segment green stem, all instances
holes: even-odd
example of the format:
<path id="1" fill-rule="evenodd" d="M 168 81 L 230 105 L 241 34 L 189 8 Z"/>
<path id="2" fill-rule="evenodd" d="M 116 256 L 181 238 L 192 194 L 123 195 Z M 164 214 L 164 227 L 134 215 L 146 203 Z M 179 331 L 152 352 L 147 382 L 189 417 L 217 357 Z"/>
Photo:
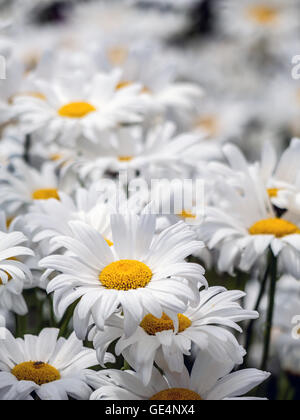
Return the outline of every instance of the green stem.
<path id="1" fill-rule="evenodd" d="M 25 138 L 24 153 L 24 159 L 27 164 L 31 163 L 30 162 L 30 158 L 31 140 L 31 135 L 27 134 Z"/>
<path id="2" fill-rule="evenodd" d="M 27 331 L 27 316 L 24 316 L 16 315 L 16 337 L 19 338 L 23 338 Z"/>
<path id="3" fill-rule="evenodd" d="M 37 312 L 38 320 L 36 328 L 36 332 L 38 335 L 43 328 L 44 324 L 44 318 L 43 314 L 44 302 L 41 296 L 38 296 L 36 293 L 36 308 Z"/>
<path id="4" fill-rule="evenodd" d="M 264 343 L 264 348 L 262 361 L 261 366 L 261 370 L 265 371 L 268 366 L 268 361 L 270 350 L 271 337 L 273 322 L 274 311 L 275 305 L 276 290 L 277 282 L 277 259 L 272 253 L 270 274 L 271 285 L 270 283 L 269 297 L 269 301 L 267 315 L 266 327 Z"/>
<path id="5" fill-rule="evenodd" d="M 247 366 L 250 353 L 252 345 L 252 341 L 254 330 L 254 328 L 256 320 L 254 319 L 250 321 L 246 334 L 246 342 L 245 349 L 247 353 L 244 360 L 243 369 Z M 263 298 L 265 294 L 267 283 L 271 267 L 271 261 L 269 261 L 261 284 L 260 292 L 254 309 L 255 311 L 259 311 L 260 306 Z"/>
<path id="6" fill-rule="evenodd" d="M 50 325 L 53 329 L 54 326 L 55 328 L 57 327 L 56 322 L 54 311 L 53 302 L 52 298 L 49 294 L 48 296 L 48 300 L 50 309 Z"/>
<path id="7" fill-rule="evenodd" d="M 59 336 L 62 337 L 66 337 L 68 330 L 69 325 L 74 313 L 75 307 L 77 306 L 78 300 L 71 305 L 69 307 L 66 311 L 64 316 L 60 324 L 60 331 Z"/>
<path id="8" fill-rule="evenodd" d="M 125 370 L 130 370 L 131 368 L 127 361 L 124 359 L 124 364 L 122 368 L 123 372 Z"/>

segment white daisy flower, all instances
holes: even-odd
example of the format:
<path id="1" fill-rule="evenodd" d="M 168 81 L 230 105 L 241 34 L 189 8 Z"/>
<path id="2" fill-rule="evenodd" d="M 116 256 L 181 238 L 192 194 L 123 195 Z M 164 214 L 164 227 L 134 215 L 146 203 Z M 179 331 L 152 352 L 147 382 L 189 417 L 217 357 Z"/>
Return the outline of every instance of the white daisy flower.
<path id="1" fill-rule="evenodd" d="M 261 160 L 254 163 L 249 163 L 238 148 L 231 144 L 226 144 L 222 149 L 224 155 L 230 167 L 219 163 L 214 163 L 210 164 L 210 169 L 214 169 L 220 175 L 227 178 L 232 185 L 236 184 L 239 189 L 243 189 L 244 175 L 248 176 L 254 174 L 253 178 L 263 185 L 267 191 L 272 203 L 279 208 L 284 210 L 288 210 L 295 214 L 300 212 L 299 198 L 300 190 L 300 171 L 298 162 L 300 158 L 300 139 L 295 138 L 291 140 L 290 146 L 281 154 L 279 159 L 276 151 L 272 143 L 267 141 L 262 148 Z M 260 179 L 255 178 L 258 170 L 260 174 Z"/>
<path id="2" fill-rule="evenodd" d="M 43 162 L 54 162 L 58 168 L 62 169 L 66 172 L 71 166 L 78 158 L 78 152 L 77 148 L 73 148 L 63 147 L 56 143 L 49 144 L 46 149 L 43 143 L 34 140 L 32 142 L 32 146 L 29 151 L 29 161 L 33 164 Z M 37 140 L 39 140 L 39 136 L 37 136 Z"/>
<path id="3" fill-rule="evenodd" d="M 49 282 L 48 293 L 54 292 L 55 306 L 56 312 L 60 318 L 70 304 L 81 297 L 74 314 L 74 328 L 79 337 L 85 337 L 89 325 L 94 322 L 99 329 L 103 330 L 107 319 L 116 311 L 123 311 L 125 319 L 124 328 L 126 336 L 132 335 L 146 314 L 150 313 L 159 318 L 165 313 L 178 324 L 176 315 L 185 311 L 189 302 L 195 306 L 199 300 L 199 286 L 208 284 L 203 276 L 204 270 L 200 265 L 185 262 L 185 258 L 203 245 L 194 239 L 194 233 L 181 222 L 155 237 L 155 215 L 132 216 L 112 215 L 111 220 L 112 235 L 114 247 L 110 247 L 98 231 L 87 225 L 80 222 L 70 222 L 73 233 L 72 237 L 56 237 L 57 243 L 66 248 L 71 255 L 53 256 L 46 258 L 39 264 L 43 267 L 55 270 L 62 273 Z"/>
<path id="4" fill-rule="evenodd" d="M 268 248 L 271 247 L 273 254 L 279 258 L 279 265 L 281 270 L 300 278 L 299 267 L 300 235 L 300 222 L 290 221 L 287 214 L 280 218 L 276 215 L 262 182 L 258 176 L 255 181 L 253 173 L 251 177 L 244 175 L 242 192 L 234 186 L 225 181 L 219 182 L 216 186 L 219 192 L 220 203 L 215 202 L 215 206 L 207 208 L 206 218 L 202 228 L 202 238 L 210 249 L 215 249 L 219 250 L 218 269 L 222 272 L 228 272 L 233 274 L 235 268 L 248 272 L 260 261 L 266 257 Z"/>
<path id="5" fill-rule="evenodd" d="M 178 315 L 178 329 L 176 333 L 172 320 L 165 314 L 159 319 L 150 314 L 145 316 L 137 330 L 131 337 L 127 338 L 123 335 L 124 327 L 124 318 L 120 315 L 114 315 L 109 319 L 103 332 L 94 327 L 89 336 L 93 340 L 99 362 L 103 365 L 105 352 L 110 343 L 120 338 L 116 346 L 117 355 L 122 353 L 127 362 L 140 374 L 144 384 L 148 383 L 151 378 L 153 363 L 162 357 L 170 371 L 180 373 L 184 368 L 184 355 L 190 355 L 192 344 L 208 353 L 217 360 L 227 360 L 234 364 L 242 364 L 245 353 L 232 333 L 228 331 L 228 327 L 242 333 L 237 323 L 247 319 L 255 319 L 259 316 L 257 312 L 243 310 L 237 301 L 246 295 L 241 291 L 228 291 L 221 287 L 213 287 L 205 291 L 200 292 L 200 304 L 195 308 L 190 308 L 183 314 Z"/>
<path id="6" fill-rule="evenodd" d="M 129 371 L 106 370 L 98 373 L 88 375 L 88 380 L 92 387 L 97 390 L 91 395 L 91 400 L 187 400 L 239 400 L 258 399 L 256 398 L 248 398 L 243 396 L 270 377 L 269 373 L 260 371 L 255 369 L 248 369 L 235 372 L 230 374 L 233 366 L 220 361 L 218 362 L 206 352 L 200 352 L 195 361 L 190 375 L 185 367 L 182 373 L 172 373 L 166 370 L 162 376 L 157 369 L 153 368 L 151 380 L 149 384 L 145 386 L 135 372 Z"/>
<path id="7" fill-rule="evenodd" d="M 300 206 L 299 202 L 300 192 L 300 171 L 299 167 L 300 151 L 300 139 L 295 138 L 291 141 L 290 145 L 278 159 L 273 146 L 269 143 L 266 144 L 263 150 L 261 169 L 263 180 L 267 184 L 269 196 L 270 196 L 273 204 L 282 209 L 288 209 L 290 212 L 300 214 Z"/>
<path id="8" fill-rule="evenodd" d="M 212 142 L 219 144 L 231 139 L 240 138 L 245 126 L 249 119 L 249 112 L 245 104 L 241 101 L 234 100 L 226 97 L 222 91 L 221 97 L 210 97 L 198 106 L 196 112 L 189 114 L 185 121 L 192 130 L 199 133 L 208 140 L 208 146 L 212 147 Z"/>
<path id="9" fill-rule="evenodd" d="M 49 245 L 48 253 L 52 253 L 58 249 L 59 245 L 55 240 L 50 241 L 57 236 L 72 236 L 73 231 L 69 223 L 73 221 L 81 221 L 91 226 L 101 234 L 106 239 L 108 244 L 112 245 L 112 236 L 110 222 L 110 218 L 111 214 L 117 211 L 108 201 L 108 193 L 107 188 L 102 192 L 101 181 L 91 185 L 88 189 L 82 188 L 78 188 L 75 193 L 74 198 L 72 196 L 62 192 L 59 193 L 60 200 L 39 200 L 34 203 L 26 217 L 27 222 L 34 233 L 33 240 L 36 242 L 47 241 Z M 112 192 L 110 192 L 110 197 L 112 196 Z"/>
<path id="10" fill-rule="evenodd" d="M 101 46 L 100 50 L 96 52 L 96 58 L 101 60 L 100 66 L 103 68 L 113 68 L 118 67 L 122 68 L 123 75 L 118 87 L 122 89 L 135 83 L 139 84 L 143 87 L 141 92 L 144 99 L 147 110 L 151 114 L 160 114 L 164 115 L 171 110 L 175 111 L 180 114 L 184 111 L 189 111 L 195 107 L 197 101 L 202 97 L 204 92 L 198 85 L 188 82 L 178 81 L 178 61 L 175 55 L 159 43 L 144 40 L 126 43 L 122 37 L 120 40 L 115 39 L 115 44 L 109 39 L 107 43 Z"/>
<path id="11" fill-rule="evenodd" d="M 217 4 L 220 22 L 226 32 L 252 41 L 263 38 L 271 39 L 275 37 L 275 39 L 293 34 L 299 29 L 299 12 L 297 0 L 245 0 L 242 2 L 238 0 L 224 0 L 221 5 Z"/>
<path id="12" fill-rule="evenodd" d="M 79 146 L 81 158 L 78 161 L 78 170 L 83 179 L 97 170 L 100 175 L 107 171 L 118 172 L 124 170 L 144 170 L 152 166 L 154 174 L 158 168 L 170 168 L 182 172 L 183 168 L 188 167 L 195 167 L 206 151 L 206 144 L 201 142 L 201 135 L 190 133 L 178 134 L 176 127 L 173 123 L 168 122 L 163 125 L 156 126 L 148 130 L 145 135 L 143 128 L 123 128 L 99 141 L 99 143 L 86 148 Z"/>
<path id="13" fill-rule="evenodd" d="M 0 205 L 4 206 L 8 212 L 14 214 L 28 209 L 28 207 L 38 200 L 43 200 L 54 199 L 59 200 L 59 190 L 68 190 L 67 179 L 58 176 L 56 164 L 48 162 L 43 164 L 40 170 L 38 170 L 28 165 L 21 160 L 16 160 L 14 163 L 15 173 L 3 169 L 0 175 L 2 183 L 0 191 Z"/>
<path id="14" fill-rule="evenodd" d="M 88 79 L 80 71 L 70 77 L 62 77 L 58 79 L 52 79 L 50 83 L 40 79 L 36 80 L 36 90 L 41 97 L 19 96 L 14 100 L 15 105 L 14 109 L 15 115 L 19 117 L 21 126 L 26 133 L 37 133 L 44 142 L 49 143 L 57 141 L 64 146 L 68 144 L 72 146 L 78 139 L 83 138 L 96 143 L 100 132 L 113 128 L 120 124 L 129 124 L 142 122 L 143 100 L 140 94 L 141 87 L 135 84 L 119 89 L 118 85 L 123 74 L 118 69 L 109 74 L 99 73 Z"/>
<path id="15" fill-rule="evenodd" d="M 24 339 L 15 339 L 8 330 L 5 330 L 4 339 L 0 340 L 0 400 L 34 400 L 33 393 L 41 400 L 66 400 L 70 397 L 79 400 L 88 400 L 92 391 L 87 382 L 86 375 L 87 369 L 97 364 L 94 350 L 83 347 L 82 342 L 77 339 L 74 333 L 67 339 L 58 337 L 59 329 L 43 329 L 39 336 L 25 335 Z M 107 360 L 115 360 L 111 354 L 107 354 Z"/>
<path id="16" fill-rule="evenodd" d="M 25 284 L 29 285 L 32 280 L 32 275 L 30 269 L 22 261 L 23 257 L 31 257 L 34 255 L 32 250 L 22 245 L 28 240 L 22 232 L 13 231 L 7 232 L 6 225 L 6 220 L 2 212 L 0 215 L 0 308 L 12 311 L 20 315 L 24 315 L 27 313 L 28 309 L 22 294 Z"/>

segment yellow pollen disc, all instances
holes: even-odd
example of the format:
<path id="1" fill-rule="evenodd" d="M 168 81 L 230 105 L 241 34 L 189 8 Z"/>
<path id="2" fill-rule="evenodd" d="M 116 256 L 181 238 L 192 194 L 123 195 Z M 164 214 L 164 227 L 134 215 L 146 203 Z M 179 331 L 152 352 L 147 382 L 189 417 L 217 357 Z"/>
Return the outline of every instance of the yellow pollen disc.
<path id="1" fill-rule="evenodd" d="M 160 392 L 151 397 L 150 400 L 180 400 L 202 400 L 201 396 L 195 392 L 191 390 L 183 388 L 172 388 Z"/>
<path id="2" fill-rule="evenodd" d="M 50 160 L 55 162 L 61 160 L 63 156 L 59 154 L 53 154 L 50 156 Z"/>
<path id="3" fill-rule="evenodd" d="M 146 86 L 144 86 L 141 92 L 142 93 L 147 94 L 151 94 L 152 93 L 150 89 Z"/>
<path id="4" fill-rule="evenodd" d="M 252 7 L 249 10 L 249 16 L 258 23 L 261 24 L 267 24 L 272 23 L 276 20 L 278 15 L 278 11 L 274 8 L 266 6 L 262 6 L 259 5 Z"/>
<path id="5" fill-rule="evenodd" d="M 109 49 L 107 53 L 109 61 L 113 64 L 116 65 L 123 65 L 126 60 L 128 56 L 128 49 L 123 47 L 113 47 Z"/>
<path id="6" fill-rule="evenodd" d="M 208 133 L 211 137 L 218 134 L 219 128 L 219 126 L 218 121 L 216 117 L 212 115 L 208 115 L 198 118 L 196 121 L 196 125 L 195 123 L 196 128 L 199 128 L 203 130 Z"/>
<path id="7" fill-rule="evenodd" d="M 277 188 L 271 188 L 267 190 L 268 194 L 270 198 L 276 198 L 278 195 L 279 189 Z"/>
<path id="8" fill-rule="evenodd" d="M 168 330 L 174 330 L 174 325 L 172 321 L 164 312 L 162 318 L 157 318 L 150 314 L 146 315 L 142 321 L 140 325 L 148 335 L 155 335 L 156 333 Z M 179 327 L 178 332 L 180 333 L 184 331 L 192 325 L 192 321 L 182 314 L 178 314 Z"/>
<path id="9" fill-rule="evenodd" d="M 118 160 L 121 162 L 128 162 L 132 160 L 134 158 L 131 156 L 122 156 L 118 157 Z"/>
<path id="10" fill-rule="evenodd" d="M 61 377 L 59 371 L 55 368 L 48 364 L 41 362 L 35 362 L 29 361 L 31 362 L 25 362 L 18 365 L 14 367 L 14 369 L 10 372 L 20 381 L 30 381 L 34 382 L 38 385 L 42 385 L 59 380 Z"/>
<path id="11" fill-rule="evenodd" d="M 184 210 L 179 214 L 178 215 L 178 216 L 184 219 L 188 219 L 188 218 L 192 219 L 196 219 L 196 216 L 192 213 Z"/>
<path id="12" fill-rule="evenodd" d="M 300 234 L 300 229 L 294 224 L 282 219 L 278 218 L 272 218 L 263 220 L 256 222 L 249 230 L 250 235 L 273 235 L 278 238 L 281 238 L 289 235 L 296 234 Z"/>
<path id="13" fill-rule="evenodd" d="M 34 191 L 32 194 L 32 198 L 35 200 L 47 200 L 52 198 L 57 200 L 61 199 L 59 197 L 58 191 L 55 189 L 41 189 Z"/>
<path id="14" fill-rule="evenodd" d="M 152 272 L 148 266 L 143 263 L 139 261 L 133 260 L 119 260 L 121 261 L 114 262 L 105 267 L 100 274 L 99 279 L 103 286 L 109 289 L 113 289 L 127 291 L 133 289 L 144 288 L 151 280 L 152 276 Z"/>
<path id="15" fill-rule="evenodd" d="M 72 118 L 81 118 L 85 117 L 89 114 L 96 111 L 96 108 L 92 105 L 88 103 L 84 102 L 73 102 L 75 103 L 70 103 L 62 107 L 58 110 L 58 114 L 63 117 Z"/>

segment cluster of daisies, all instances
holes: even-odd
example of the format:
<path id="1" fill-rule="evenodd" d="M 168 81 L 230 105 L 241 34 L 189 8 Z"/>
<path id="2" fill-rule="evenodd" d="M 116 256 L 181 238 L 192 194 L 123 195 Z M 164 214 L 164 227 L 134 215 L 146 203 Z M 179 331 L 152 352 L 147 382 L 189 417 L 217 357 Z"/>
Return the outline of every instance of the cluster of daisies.
<path id="1" fill-rule="evenodd" d="M 5 6 L 0 24 L 0 55 L 5 58 L 6 79 L 0 81 L 0 400 L 252 400 L 269 396 L 270 382 L 277 380 L 282 399 L 299 397 L 300 355 L 300 143 L 299 134 L 300 96 L 298 82 L 291 80 L 286 60 L 299 38 L 300 7 L 296 0 L 252 0 L 188 1 L 184 11 L 180 1 L 94 1 L 87 3 L 71 1 L 66 8 L 53 11 L 51 0 L 44 1 L 47 12 L 34 0 L 25 5 L 12 1 Z M 212 26 L 195 34 L 194 10 Z M 180 210 L 175 204 L 178 194 L 183 197 Z M 53 13 L 60 22 L 48 23 Z M 202 194 L 193 188 L 200 180 Z"/>

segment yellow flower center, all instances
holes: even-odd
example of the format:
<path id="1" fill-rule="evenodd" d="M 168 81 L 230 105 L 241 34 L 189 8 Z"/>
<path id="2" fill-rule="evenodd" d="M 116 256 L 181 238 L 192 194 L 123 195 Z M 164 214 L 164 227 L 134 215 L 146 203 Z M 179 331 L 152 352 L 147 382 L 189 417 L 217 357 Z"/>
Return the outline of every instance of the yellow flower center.
<path id="1" fill-rule="evenodd" d="M 188 211 L 183 210 L 179 215 L 178 213 L 178 216 L 184 219 L 196 219 L 196 216 L 192 213 Z"/>
<path id="2" fill-rule="evenodd" d="M 270 198 L 276 198 L 278 195 L 279 189 L 277 188 L 271 188 L 267 190 L 268 194 Z"/>
<path id="3" fill-rule="evenodd" d="M 154 335 L 159 332 L 170 330 L 174 330 L 174 324 L 172 320 L 164 312 L 162 318 L 157 318 L 150 314 L 146 315 L 142 321 L 140 325 L 148 335 Z M 192 325 L 192 321 L 182 314 L 178 314 L 179 327 L 178 332 L 180 333 L 184 331 Z"/>
<path id="4" fill-rule="evenodd" d="M 50 156 L 50 160 L 54 162 L 61 160 L 63 157 L 62 155 L 57 153 L 58 154 L 53 154 Z"/>
<path id="5" fill-rule="evenodd" d="M 122 156 L 118 157 L 118 160 L 121 162 L 128 162 L 132 160 L 134 158 L 131 156 Z"/>
<path id="6" fill-rule="evenodd" d="M 116 46 L 118 47 L 113 47 L 108 50 L 107 53 L 108 58 L 111 64 L 112 63 L 114 65 L 120 65 L 124 64 L 128 56 L 128 49 L 124 47 L 120 47 Z"/>
<path id="7" fill-rule="evenodd" d="M 14 367 L 14 369 L 10 372 L 20 381 L 30 381 L 34 382 L 38 385 L 42 385 L 59 380 L 61 377 L 59 371 L 51 365 L 41 362 L 35 362 L 29 361 L 31 362 L 25 362 L 18 365 Z"/>
<path id="8" fill-rule="evenodd" d="M 60 199 L 59 196 L 57 189 L 41 189 L 34 191 L 32 194 L 32 198 L 35 200 L 47 200 L 52 198 L 58 200 Z"/>
<path id="9" fill-rule="evenodd" d="M 275 8 L 267 6 L 259 5 L 255 6 L 254 6 L 249 9 L 249 16 L 258 23 L 261 24 L 268 24 L 272 23 L 276 20 L 278 16 L 278 12 Z"/>
<path id="10" fill-rule="evenodd" d="M 66 105 L 61 107 L 58 111 L 58 114 L 63 117 L 72 118 L 81 118 L 85 117 L 89 114 L 96 111 L 96 108 L 92 105 L 88 103 L 84 102 L 73 102 L 75 103 L 70 103 Z"/>
<path id="11" fill-rule="evenodd" d="M 249 230 L 250 235 L 273 235 L 278 238 L 281 238 L 290 235 L 295 234 L 299 234 L 300 230 L 297 226 L 292 223 L 282 219 L 278 218 L 272 218 L 263 220 L 256 222 Z"/>
<path id="12" fill-rule="evenodd" d="M 205 131 L 208 135 L 212 137 L 218 134 L 219 129 L 219 125 L 218 121 L 216 117 L 212 115 L 206 115 L 208 116 L 199 117 L 196 121 L 196 125 L 195 123 L 196 128 L 199 128 Z"/>
<path id="13" fill-rule="evenodd" d="M 164 390 L 159 392 L 150 398 L 150 400 L 191 400 L 202 400 L 201 396 L 197 393 L 191 390 L 183 388 L 169 388 L 171 389 Z"/>
<path id="14" fill-rule="evenodd" d="M 121 261 L 114 262 L 105 267 L 100 274 L 99 279 L 103 286 L 109 289 L 123 290 L 126 291 L 133 289 L 144 288 L 151 281 L 153 273 L 149 267 L 143 263 L 139 261 L 133 260 L 119 260 Z"/>

